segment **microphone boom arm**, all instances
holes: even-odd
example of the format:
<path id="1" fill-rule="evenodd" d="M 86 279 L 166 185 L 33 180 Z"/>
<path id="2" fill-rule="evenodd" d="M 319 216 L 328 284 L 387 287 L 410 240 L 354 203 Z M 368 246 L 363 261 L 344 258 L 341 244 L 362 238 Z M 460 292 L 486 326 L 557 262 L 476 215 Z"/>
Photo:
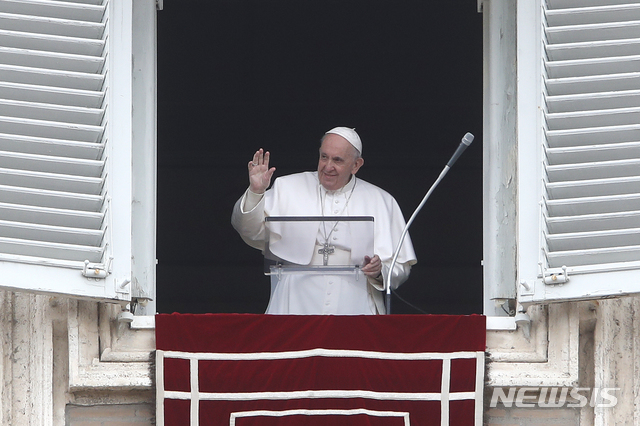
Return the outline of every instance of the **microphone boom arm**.
<path id="1" fill-rule="evenodd" d="M 404 228 L 397 246 L 394 253 L 387 275 L 384 285 L 385 291 L 385 307 L 386 314 L 391 314 L 391 284 L 393 269 L 396 263 L 401 248 L 409 228 L 415 218 L 435 189 L 465 149 L 470 145 L 474 138 L 474 136 L 470 133 L 466 133 L 460 145 L 440 174 L 436 180 L 432 185 L 424 197 L 407 222 Z"/>

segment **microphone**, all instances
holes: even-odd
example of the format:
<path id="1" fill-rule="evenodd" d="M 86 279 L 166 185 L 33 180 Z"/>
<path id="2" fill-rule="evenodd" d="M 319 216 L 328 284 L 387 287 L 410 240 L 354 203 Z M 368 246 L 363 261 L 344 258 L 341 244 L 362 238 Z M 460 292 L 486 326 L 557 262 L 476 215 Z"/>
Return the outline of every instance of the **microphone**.
<path id="1" fill-rule="evenodd" d="M 393 269 L 395 265 L 401 248 L 409 228 L 413 221 L 428 199 L 433 191 L 447 173 L 450 168 L 472 142 L 474 138 L 474 135 L 470 133 L 466 133 L 457 149 L 451 158 L 429 190 L 404 227 L 400 240 L 394 252 L 393 256 L 384 285 L 385 289 L 385 308 L 386 314 L 391 314 L 391 282 Z"/>
<path id="2" fill-rule="evenodd" d="M 447 164 L 450 169 L 453 165 L 462 154 L 467 147 L 472 143 L 474 139 L 474 135 L 468 132 L 463 137 L 460 144 Z"/>

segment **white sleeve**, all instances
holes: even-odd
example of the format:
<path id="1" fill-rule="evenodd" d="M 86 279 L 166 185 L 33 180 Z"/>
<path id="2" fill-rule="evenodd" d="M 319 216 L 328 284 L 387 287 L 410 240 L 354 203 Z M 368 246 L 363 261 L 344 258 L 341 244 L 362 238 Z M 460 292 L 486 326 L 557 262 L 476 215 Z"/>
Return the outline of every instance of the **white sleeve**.
<path id="1" fill-rule="evenodd" d="M 405 281 L 408 279 L 410 273 L 411 267 L 410 263 L 395 263 L 391 278 L 392 283 L 391 288 L 395 290 Z M 377 279 L 367 277 L 369 284 L 377 290 L 384 291 L 385 287 L 385 282 L 388 277 L 390 262 L 385 262 L 382 267 L 381 276 Z"/>
<path id="2" fill-rule="evenodd" d="M 253 192 L 249 189 L 247 189 L 243 197 L 244 201 L 241 206 L 241 211 L 243 214 L 251 211 L 255 209 L 255 208 L 260 202 L 264 198 L 264 194 L 257 194 Z"/>
<path id="3" fill-rule="evenodd" d="M 247 189 L 243 195 L 236 203 L 233 209 L 231 221 L 232 225 L 247 244 L 255 248 L 262 250 L 264 249 L 265 234 L 264 217 L 265 219 L 264 208 L 264 194 L 257 194 L 253 193 Z"/>

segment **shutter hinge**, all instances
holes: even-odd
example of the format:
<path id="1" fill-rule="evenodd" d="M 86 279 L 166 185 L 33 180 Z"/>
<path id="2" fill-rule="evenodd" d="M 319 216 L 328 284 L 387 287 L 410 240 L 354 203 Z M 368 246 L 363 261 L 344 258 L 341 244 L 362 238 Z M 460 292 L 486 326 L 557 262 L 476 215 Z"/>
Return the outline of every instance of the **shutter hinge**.
<path id="1" fill-rule="evenodd" d="M 111 267 L 113 259 L 114 258 L 110 257 L 106 265 L 101 263 L 91 263 L 87 260 L 85 260 L 82 275 L 88 278 L 105 279 L 111 272 Z"/>
<path id="2" fill-rule="evenodd" d="M 563 266 L 560 268 L 543 269 L 541 264 L 540 266 L 544 283 L 548 285 L 553 285 L 564 284 L 570 280 L 567 270 L 567 266 Z"/>

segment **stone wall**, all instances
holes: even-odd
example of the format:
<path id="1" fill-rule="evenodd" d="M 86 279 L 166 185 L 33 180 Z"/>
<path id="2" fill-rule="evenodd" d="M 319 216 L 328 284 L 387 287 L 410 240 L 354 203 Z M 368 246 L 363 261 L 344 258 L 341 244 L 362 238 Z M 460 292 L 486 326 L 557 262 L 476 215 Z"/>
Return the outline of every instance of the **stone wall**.
<path id="1" fill-rule="evenodd" d="M 527 426 L 538 425 L 585 426 L 640 425 L 640 298 L 631 296 L 593 301 L 556 304 L 544 308 L 537 306 L 530 307 L 532 322 L 530 331 L 519 328 L 515 332 L 488 332 L 488 345 L 489 361 L 487 365 L 488 385 L 485 390 L 485 425 L 490 426 Z M 501 389 L 500 395 L 524 395 L 526 399 L 505 404 L 493 394 L 497 388 Z M 539 394 L 549 395 L 554 387 L 558 396 L 563 388 L 567 397 L 550 402 Z M 571 398 L 571 389 L 584 398 Z M 563 358 L 567 360 L 563 363 L 557 363 Z"/>
<path id="2" fill-rule="evenodd" d="M 154 398 L 151 355 L 155 346 L 153 329 L 131 330 L 127 324 L 118 323 L 117 316 L 121 308 L 117 305 L 6 291 L 0 291 L 0 426 L 32 426 L 95 425 L 100 423 L 88 423 L 93 413 L 101 415 L 95 419 L 111 425 L 154 424 Z"/>
<path id="3" fill-rule="evenodd" d="M 558 408 L 534 409 L 499 406 L 495 408 L 491 408 L 485 412 L 485 426 L 531 426 L 542 425 L 565 426 L 580 426 L 580 410 L 576 408 Z"/>
<path id="4" fill-rule="evenodd" d="M 66 410 L 66 426 L 146 426 L 155 424 L 155 408 L 153 404 L 145 404 L 98 405 L 90 406 L 83 406 L 68 404 Z"/>

